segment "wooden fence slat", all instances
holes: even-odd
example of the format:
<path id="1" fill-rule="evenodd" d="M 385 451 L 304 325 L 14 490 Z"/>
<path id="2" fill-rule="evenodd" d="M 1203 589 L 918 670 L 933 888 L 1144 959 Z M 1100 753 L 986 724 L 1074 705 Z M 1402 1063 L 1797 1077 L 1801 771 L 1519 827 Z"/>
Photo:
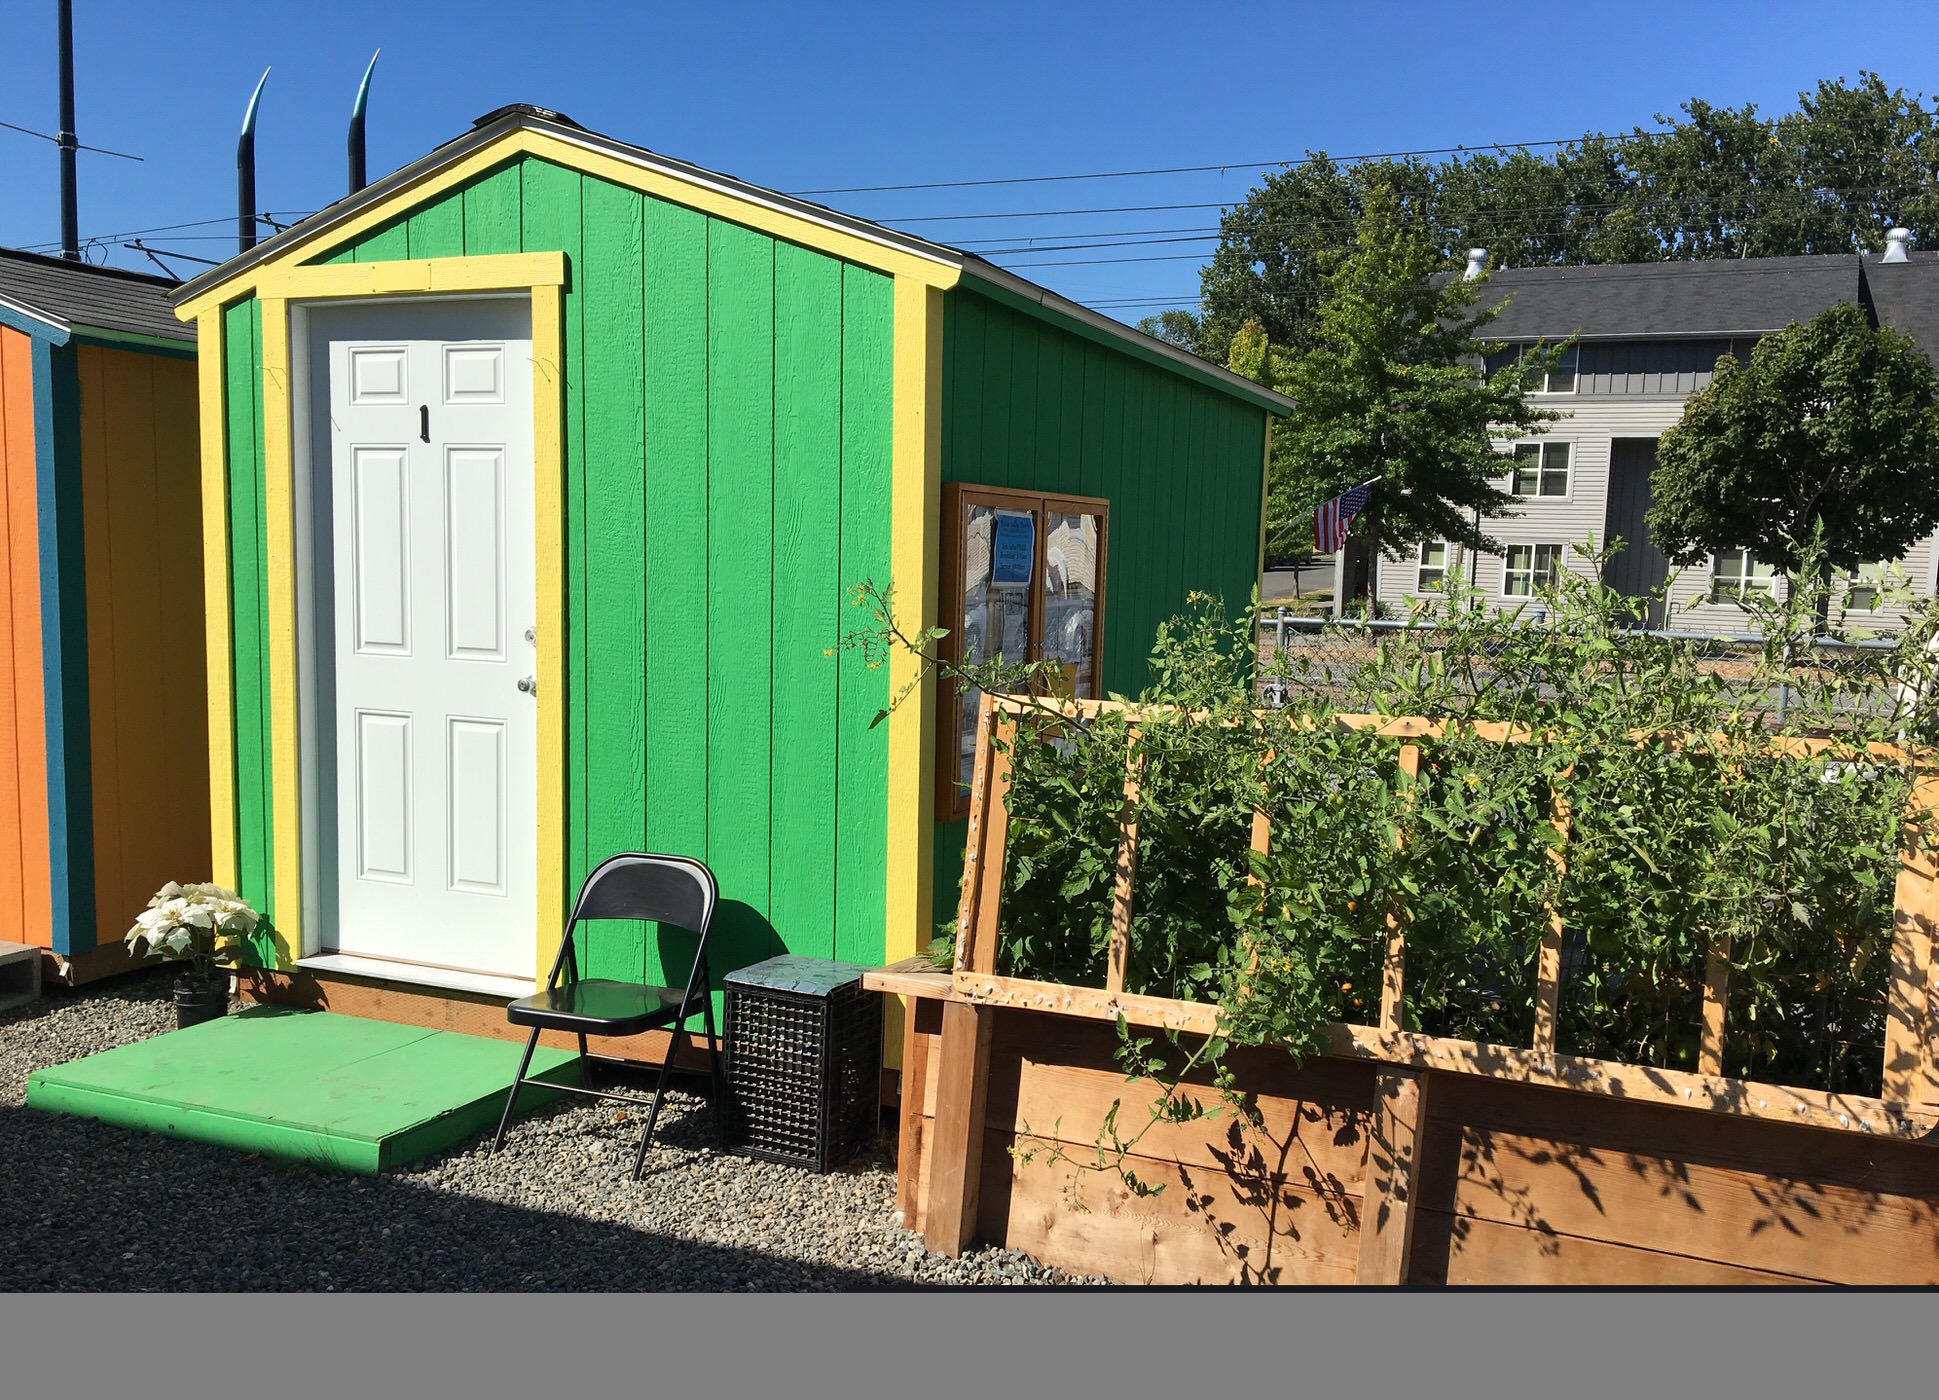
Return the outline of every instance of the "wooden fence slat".
<path id="1" fill-rule="evenodd" d="M 1538 952 L 1534 1025 L 1532 1048 L 1539 1055 L 1553 1054 L 1556 1048 L 1565 930 L 1564 920 L 1556 902 L 1544 902 L 1546 925 Z M 1571 768 L 1557 774 L 1551 785 L 1551 824 L 1565 842 L 1571 829 L 1568 803 L 1558 784 L 1573 773 Z M 1567 872 L 1566 846 L 1550 848 L 1549 858 L 1554 866 L 1558 889 Z"/>
<path id="2" fill-rule="evenodd" d="M 981 872 L 988 850 L 994 847 L 994 859 L 1000 864 L 1004 853 L 1003 844 L 989 842 L 985 830 L 988 820 L 989 768 L 993 750 L 989 737 L 995 714 L 996 697 L 985 691 L 979 701 L 968 823 L 965 846 L 965 865 L 959 891 L 955 968 L 966 969 L 972 965 L 972 951 L 977 929 L 977 910 L 982 888 Z"/>
<path id="3" fill-rule="evenodd" d="M 1406 1281 L 1420 1193 L 1419 1170 L 1423 1132 L 1427 1119 L 1428 1075 L 1410 1070 L 1383 1071 L 1376 1079 L 1376 1108 L 1369 1136 L 1360 1225 L 1358 1285 L 1397 1285 Z"/>
<path id="4" fill-rule="evenodd" d="M 966 970 L 986 973 L 994 971 L 999 938 L 1002 884 L 1009 818 L 1007 802 L 1011 764 L 1009 749 L 1017 740 L 1018 729 L 1014 718 L 993 718 L 991 733 L 993 750 L 988 769 L 982 819 L 985 845 L 995 855 L 980 862 L 973 937 L 970 946 Z"/>
<path id="5" fill-rule="evenodd" d="M 1925 846 L 1939 801 L 1939 774 L 1921 773 L 1915 781 L 1911 818 L 1906 824 L 1895 892 L 1894 937 L 1888 994 L 1882 1098 L 1905 1104 L 1939 1104 L 1939 1073 L 1935 1069 L 1933 984 L 1933 929 L 1939 918 L 1939 869 Z"/>
<path id="6" fill-rule="evenodd" d="M 929 1106 L 924 1102 L 931 1036 L 924 1033 L 919 1025 L 921 1001 L 912 997 L 907 1004 L 904 1022 L 904 1044 L 900 1082 L 898 1162 L 911 1164 L 910 1170 L 898 1170 L 898 1204 L 905 1230 L 916 1230 L 918 1221 L 918 1205 L 915 1188 L 918 1174 L 913 1168 L 920 1151 L 920 1127 Z"/>
<path id="7" fill-rule="evenodd" d="M 1700 1073 L 1718 1075 L 1723 1073 L 1724 1039 L 1730 969 L 1731 940 L 1728 935 L 1720 935 L 1716 943 L 1707 953 L 1702 1005 L 1701 1035 L 1697 1068 Z"/>
<path id="8" fill-rule="evenodd" d="M 929 1185 L 924 1231 L 927 1248 L 957 1258 L 974 1238 L 984 1143 L 984 1123 L 990 1049 L 996 1014 L 992 1009 L 952 1000 L 944 1005 L 929 1166 Z"/>
<path id="9" fill-rule="evenodd" d="M 1130 729 L 1120 825 L 1120 838 L 1116 856 L 1114 891 L 1106 974 L 1106 990 L 1117 992 L 1124 989 L 1130 949 L 1134 886 L 1139 852 L 1139 825 L 1137 812 L 1146 757 L 1140 745 L 1141 730 L 1134 724 Z"/>
<path id="10" fill-rule="evenodd" d="M 1405 937 L 1398 908 L 1390 908 L 1386 915 L 1386 935 L 1383 963 L 1379 1029 L 1386 1032 L 1399 1032 L 1402 1024 L 1401 1018 L 1405 976 Z M 1410 796 L 1420 773 L 1421 748 L 1409 742 L 1400 748 L 1398 756 L 1399 768 Z M 1396 839 L 1404 843 L 1404 836 Z"/>

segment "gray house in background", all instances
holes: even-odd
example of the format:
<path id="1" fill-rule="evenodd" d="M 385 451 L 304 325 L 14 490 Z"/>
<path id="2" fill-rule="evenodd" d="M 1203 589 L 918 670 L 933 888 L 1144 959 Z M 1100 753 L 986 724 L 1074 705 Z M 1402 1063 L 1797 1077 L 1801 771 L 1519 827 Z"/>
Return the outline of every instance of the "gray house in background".
<path id="1" fill-rule="evenodd" d="M 1481 521 L 1483 530 L 1504 544 L 1502 554 L 1472 554 L 1446 542 L 1428 542 L 1403 561 L 1379 560 L 1374 592 L 1389 614 L 1405 613 L 1409 598 L 1433 594 L 1449 576 L 1468 577 L 1493 607 L 1529 604 L 1564 568 L 1588 575 L 1594 566 L 1574 553 L 1575 543 L 1621 538 L 1626 545 L 1607 568 L 1608 584 L 1641 599 L 1675 573 L 1666 604 L 1650 610 L 1648 625 L 1712 633 L 1745 630 L 1748 619 L 1735 601 L 1740 591 L 1782 588 L 1767 565 L 1734 551 L 1676 571 L 1651 543 L 1644 523 L 1658 438 L 1680 420 L 1687 397 L 1709 383 L 1721 355 L 1746 359 L 1759 337 L 1843 302 L 1859 304 L 1879 323 L 1906 331 L 1939 360 L 1939 253 L 1910 253 L 1897 229 L 1884 253 L 1499 270 L 1489 278 L 1483 301 L 1507 304 L 1487 333 L 1512 348 L 1579 337 L 1576 349 L 1535 400 L 1565 413 L 1540 436 L 1497 443 L 1505 457 L 1502 484 L 1521 498 L 1516 517 Z M 1879 561 L 1839 584 L 1852 624 L 1889 629 L 1903 616 L 1877 600 Z M 1918 594 L 1939 592 L 1939 537 L 1923 539 L 1897 562 Z M 1470 259 L 1470 275 L 1486 260 L 1479 249 Z"/>

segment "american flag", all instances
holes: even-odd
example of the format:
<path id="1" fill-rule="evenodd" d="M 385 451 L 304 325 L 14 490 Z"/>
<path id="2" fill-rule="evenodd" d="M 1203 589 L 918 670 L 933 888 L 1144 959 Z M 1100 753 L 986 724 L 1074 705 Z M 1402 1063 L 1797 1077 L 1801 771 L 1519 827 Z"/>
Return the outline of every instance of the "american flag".
<path id="1" fill-rule="evenodd" d="M 1374 478 L 1322 504 L 1314 513 L 1314 535 L 1317 553 L 1334 554 L 1345 544 L 1352 519 L 1364 509 L 1379 478 Z"/>

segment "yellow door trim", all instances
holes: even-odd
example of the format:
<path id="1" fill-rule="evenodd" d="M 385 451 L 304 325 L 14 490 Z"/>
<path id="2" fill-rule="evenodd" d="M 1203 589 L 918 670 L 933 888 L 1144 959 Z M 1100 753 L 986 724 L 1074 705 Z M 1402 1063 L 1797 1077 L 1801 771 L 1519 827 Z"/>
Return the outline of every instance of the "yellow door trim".
<path id="1" fill-rule="evenodd" d="M 303 956 L 303 900 L 298 699 L 291 360 L 289 304 L 282 298 L 261 298 L 266 562 L 265 605 L 270 670 L 272 853 L 279 958 Z"/>
<path id="2" fill-rule="evenodd" d="M 534 978 L 543 980 L 557 951 L 566 915 L 566 817 L 567 803 L 565 643 L 566 602 L 563 396 L 565 392 L 562 285 L 555 282 L 531 287 L 531 326 L 533 346 L 534 460 L 535 477 L 538 718 L 538 927 L 536 931 Z"/>
<path id="3" fill-rule="evenodd" d="M 233 655 L 227 473 L 226 378 L 222 312 L 212 308 L 198 319 L 198 380 L 203 542 L 212 879 L 234 890 L 238 885 L 234 734 Z"/>
<path id="4" fill-rule="evenodd" d="M 267 271 L 262 280 L 261 295 L 297 300 L 469 292 L 563 286 L 566 277 L 565 254 L 557 251 L 317 266 L 279 265 Z"/>
<path id="5" fill-rule="evenodd" d="M 560 939 L 565 907 L 565 587 L 562 296 L 564 255 L 551 253 L 464 261 L 496 264 L 498 277 L 533 276 L 532 282 L 490 281 L 475 273 L 436 290 L 529 292 L 534 384 L 535 578 L 537 592 L 538 908 L 533 977 L 543 978 Z M 262 299 L 269 626 L 275 881 L 279 929 L 291 958 L 303 956 L 303 895 L 294 528 L 294 475 L 288 298 Z M 217 474 L 214 512 L 205 501 L 205 531 L 221 512 L 227 482 Z M 309 292 L 302 300 L 357 300 L 377 292 Z M 304 279 L 286 285 L 309 287 L 329 285 Z M 205 488 L 210 484 L 210 458 L 204 453 Z M 414 285 L 391 290 L 389 295 L 426 289 Z M 354 267 L 303 270 L 307 272 L 351 271 Z M 220 582 L 226 600 L 227 575 Z"/>

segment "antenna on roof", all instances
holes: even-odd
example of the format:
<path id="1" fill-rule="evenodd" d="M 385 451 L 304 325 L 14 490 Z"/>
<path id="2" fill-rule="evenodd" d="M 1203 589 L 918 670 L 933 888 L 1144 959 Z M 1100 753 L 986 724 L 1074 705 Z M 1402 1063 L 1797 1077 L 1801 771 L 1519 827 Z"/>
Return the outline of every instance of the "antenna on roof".
<path id="1" fill-rule="evenodd" d="M 238 253 L 246 252 L 256 244 L 255 128 L 260 97 L 270 71 L 267 67 L 249 102 L 237 147 L 238 191 Z"/>
<path id="2" fill-rule="evenodd" d="M 1886 247 L 1880 260 L 1883 263 L 1909 263 L 1909 245 L 1913 239 L 1909 229 L 1901 227 L 1893 227 L 1886 232 Z"/>
<path id="3" fill-rule="evenodd" d="M 372 74 L 381 48 L 372 57 L 358 89 L 350 120 L 348 139 L 348 193 L 355 194 L 367 184 L 366 167 L 365 113 Z"/>

